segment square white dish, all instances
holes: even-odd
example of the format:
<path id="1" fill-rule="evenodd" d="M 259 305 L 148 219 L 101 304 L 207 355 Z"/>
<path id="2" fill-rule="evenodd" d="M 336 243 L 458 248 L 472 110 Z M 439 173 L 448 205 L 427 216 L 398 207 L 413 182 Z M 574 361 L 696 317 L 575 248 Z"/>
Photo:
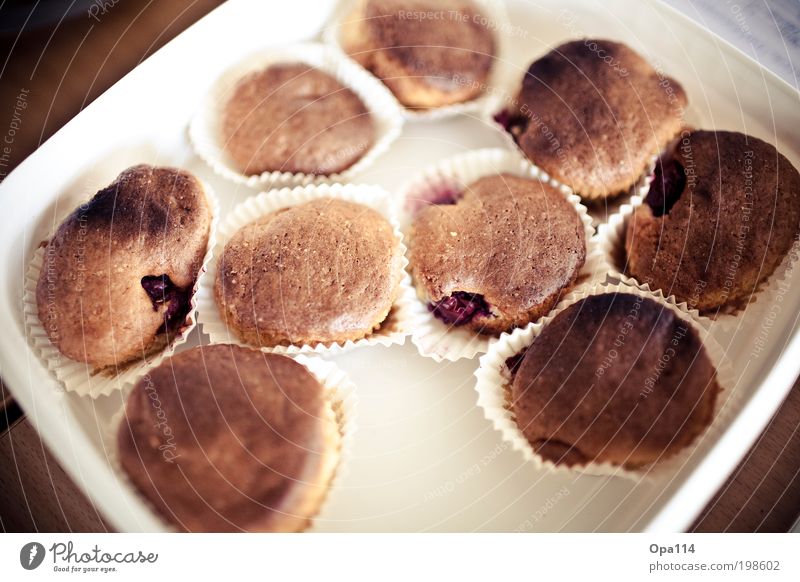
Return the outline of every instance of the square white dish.
<path id="1" fill-rule="evenodd" d="M 790 389 L 800 369 L 800 339 L 796 317 L 800 306 L 795 273 L 781 297 L 761 297 L 747 309 L 736 332 L 715 334 L 735 366 L 737 411 L 721 438 L 704 443 L 683 468 L 654 481 L 635 483 L 620 478 L 553 475 L 535 469 L 504 444 L 477 407 L 473 373 L 478 359 L 441 364 L 419 356 L 413 345 L 367 348 L 334 358 L 356 384 L 360 403 L 350 471 L 335 490 L 317 531 L 431 531 L 680 530 L 688 527 L 755 440 Z M 120 393 L 94 400 L 64 393 L 27 344 L 22 311 L 22 289 L 26 267 L 38 243 L 72 208 L 112 180 L 125 167 L 140 162 L 182 166 L 211 183 L 225 212 L 257 191 L 221 180 L 190 150 L 186 128 L 205 91 L 223 70 L 243 55 L 274 44 L 316 38 L 333 7 L 329 2 L 267 3 L 232 0 L 208 15 L 134 70 L 58 132 L 0 184 L 1 221 L 0 294 L 0 374 L 61 464 L 114 528 L 126 531 L 156 531 L 160 526 L 136 496 L 116 479 L 108 464 L 102 438 L 106 425 L 121 403 Z M 632 46 L 684 86 L 690 98 L 688 121 L 695 126 L 743 131 L 775 144 L 796 166 L 800 166 L 800 97 L 795 90 L 718 38 L 661 3 L 614 0 L 605 3 L 543 0 L 535 4 L 522 0 L 508 4 L 510 18 L 519 31 L 511 37 L 509 54 L 518 73 L 556 44 L 585 35 L 617 39 Z M 395 193 L 411 174 L 446 156 L 481 147 L 503 147 L 504 140 L 476 116 L 407 124 L 397 142 L 356 181 L 378 184 Z M 188 345 L 198 342 L 196 330 Z M 765 349 L 755 350 L 761 338 Z"/>

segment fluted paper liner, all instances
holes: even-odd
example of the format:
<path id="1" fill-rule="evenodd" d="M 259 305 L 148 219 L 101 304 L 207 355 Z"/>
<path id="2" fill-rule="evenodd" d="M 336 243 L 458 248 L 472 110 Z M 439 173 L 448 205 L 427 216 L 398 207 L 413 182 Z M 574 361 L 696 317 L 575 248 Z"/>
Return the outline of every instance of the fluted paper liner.
<path id="1" fill-rule="evenodd" d="M 214 291 L 219 261 L 225 246 L 234 234 L 246 225 L 271 212 L 322 198 L 335 198 L 365 205 L 379 212 L 390 222 L 400 246 L 402 274 L 399 284 L 399 292 L 388 318 L 380 328 L 361 339 L 342 342 L 280 346 L 260 347 L 263 352 L 285 354 L 312 353 L 334 355 L 360 346 L 403 344 L 414 326 L 415 316 L 415 295 L 405 268 L 407 264 L 403 237 L 394 214 L 394 205 L 389 194 L 379 186 L 363 185 L 322 184 L 263 192 L 248 199 L 233 210 L 220 225 L 215 253 L 217 260 L 211 262 L 198 294 L 198 320 L 204 332 L 209 335 L 212 343 L 232 343 L 243 346 L 256 347 L 245 342 L 228 326 L 217 304 Z"/>
<path id="2" fill-rule="evenodd" d="M 628 223 L 636 210 L 644 201 L 644 196 L 633 198 L 630 203 L 622 205 L 616 214 L 611 216 L 606 224 L 601 225 L 598 230 L 597 240 L 598 248 L 602 254 L 609 280 L 616 281 L 648 291 L 653 290 L 648 283 L 642 283 L 625 272 L 625 265 L 627 258 L 625 247 L 626 234 Z M 724 331 L 730 331 L 736 328 L 740 318 L 750 304 L 756 303 L 759 298 L 768 299 L 778 293 L 781 284 L 793 274 L 797 259 L 800 255 L 800 241 L 796 238 L 790 249 L 771 275 L 760 282 L 748 300 L 723 306 L 719 310 L 698 315 L 706 326 L 719 326 Z"/>
<path id="3" fill-rule="evenodd" d="M 210 264 L 215 243 L 219 211 L 218 201 L 211 187 L 207 183 L 200 181 L 211 206 L 212 218 L 205 255 L 193 287 L 190 299 L 190 309 L 181 331 L 172 333 L 172 341 L 165 347 L 136 360 L 122 364 L 116 372 L 109 367 L 98 371 L 89 364 L 73 360 L 62 354 L 51 341 L 39 317 L 36 296 L 36 288 L 44 263 L 46 248 L 44 244 L 36 250 L 26 272 L 23 303 L 25 324 L 29 343 L 43 363 L 57 379 L 66 391 L 96 398 L 135 383 L 144 374 L 158 365 L 186 341 L 197 322 L 197 295 L 202 280 Z M 46 239 L 49 241 L 55 231 Z"/>
<path id="4" fill-rule="evenodd" d="M 401 110 L 406 119 L 410 121 L 430 121 L 450 118 L 462 114 L 477 116 L 486 109 L 496 93 L 506 93 L 512 85 L 513 77 L 508 56 L 510 36 L 514 31 L 514 26 L 509 22 L 504 3 L 500 0 L 473 0 L 486 19 L 486 26 L 493 30 L 495 42 L 495 54 L 490 73 L 485 83 L 484 91 L 472 99 L 464 102 L 427 109 L 408 109 L 400 104 Z M 340 31 L 343 24 L 351 18 L 360 0 L 341 0 L 330 22 L 323 30 L 323 40 L 342 54 L 347 55 L 340 41 Z M 363 69 L 371 76 L 373 74 Z"/>
<path id="5" fill-rule="evenodd" d="M 397 203 L 402 204 L 402 224 L 406 230 L 411 223 L 412 215 L 418 204 L 430 199 L 429 194 L 450 188 L 462 189 L 482 177 L 503 173 L 507 173 L 526 178 L 539 179 L 538 170 L 515 151 L 498 148 L 490 148 L 471 151 L 448 158 L 430 167 L 414 178 L 404 187 Z M 449 326 L 433 316 L 419 297 L 415 302 L 417 324 L 412 335 L 412 341 L 417 347 L 421 355 L 440 361 L 455 361 L 462 358 L 473 358 L 478 354 L 486 352 L 490 344 L 495 340 L 494 336 L 477 334 L 463 327 Z M 583 224 L 587 248 L 585 261 L 576 283 L 605 279 L 605 268 L 602 253 L 596 248 L 592 220 L 579 197 L 560 187 L 561 192 L 575 208 Z"/>
<path id="6" fill-rule="evenodd" d="M 500 337 L 481 358 L 479 367 L 475 372 L 478 403 L 487 419 L 513 449 L 521 452 L 526 461 L 532 462 L 536 468 L 554 472 L 618 476 L 636 480 L 649 479 L 670 471 L 677 471 L 697 449 L 708 449 L 730 419 L 735 405 L 732 390 L 735 384 L 730 363 L 721 347 L 693 314 L 663 295 L 623 284 L 596 284 L 582 286 L 571 293 L 544 318 Z M 510 386 L 512 377 L 506 363 L 507 359 L 524 351 L 555 317 L 570 306 L 589 296 L 614 292 L 625 293 L 651 299 L 670 310 L 687 323 L 698 333 L 707 354 L 717 373 L 717 383 L 720 389 L 716 397 L 712 422 L 690 445 L 655 463 L 636 469 L 627 469 L 608 462 L 591 462 L 582 466 L 558 465 L 537 454 L 516 423 L 512 409 Z"/>
<path id="7" fill-rule="evenodd" d="M 217 174 L 236 183 L 256 188 L 291 186 L 348 181 L 371 165 L 375 159 L 384 153 L 401 132 L 403 120 L 400 106 L 385 86 L 333 48 L 320 43 L 305 43 L 274 48 L 249 56 L 228 70 L 214 83 L 204 99 L 200 109 L 190 122 L 189 137 L 195 151 Z M 374 144 L 350 167 L 340 173 L 325 175 L 318 175 L 280 171 L 267 171 L 257 175 L 247 175 L 240 171 L 224 150 L 220 123 L 222 110 L 238 81 L 248 74 L 278 63 L 298 63 L 304 63 L 331 75 L 360 98 L 375 123 L 376 137 Z"/>
<path id="8" fill-rule="evenodd" d="M 336 466 L 324 496 L 316 510 L 309 518 L 308 525 L 301 531 L 314 531 L 319 519 L 324 521 L 324 511 L 335 492 L 336 487 L 346 475 L 351 457 L 355 431 L 357 427 L 356 421 L 358 401 L 355 386 L 345 373 L 335 363 L 318 357 L 299 355 L 292 357 L 307 369 L 322 385 L 327 394 L 340 436 L 338 455 L 335 456 Z M 131 489 L 148 509 L 161 523 L 165 531 L 178 531 L 175 526 L 165 521 L 149 501 L 140 495 L 122 467 L 120 462 L 117 437 L 119 429 L 125 418 L 124 404 L 112 417 L 104 432 L 104 446 L 109 464 L 121 482 Z"/>

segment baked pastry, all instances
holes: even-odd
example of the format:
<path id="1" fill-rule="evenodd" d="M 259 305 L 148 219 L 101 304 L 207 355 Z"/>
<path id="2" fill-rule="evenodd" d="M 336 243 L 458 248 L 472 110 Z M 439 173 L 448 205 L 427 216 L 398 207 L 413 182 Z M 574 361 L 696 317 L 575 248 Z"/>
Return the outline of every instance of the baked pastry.
<path id="1" fill-rule="evenodd" d="M 361 0 L 354 12 L 346 18 L 341 29 L 341 43 L 345 51 L 382 81 L 406 108 L 428 109 L 470 100 L 480 95 L 485 89 L 493 63 L 496 48 L 490 20 L 469 0 Z"/>
<path id="2" fill-rule="evenodd" d="M 401 247 L 390 223 L 378 212 L 364 205 L 334 198 L 322 198 L 273 212 L 243 227 L 227 243 L 220 259 L 215 286 L 215 296 L 223 319 L 239 338 L 254 346 L 325 344 L 361 339 L 379 328 L 385 322 L 399 291 L 402 268 Z"/>
<path id="3" fill-rule="evenodd" d="M 659 289 L 702 311 L 714 310 L 726 305 L 738 306 L 749 299 L 760 283 L 770 277 L 800 233 L 800 175 L 790 162 L 771 145 L 759 139 L 736 132 L 693 131 L 685 133 L 657 163 L 656 174 L 644 203 L 636 209 L 627 226 L 625 248 L 627 256 L 626 272 L 641 282 Z"/>
<path id="4" fill-rule="evenodd" d="M 325 72 L 300 63 L 274 64 L 244 77 L 237 83 L 222 110 L 221 129 L 224 149 L 239 170 L 248 175 L 276 171 L 317 175 L 330 175 L 346 170 L 359 160 L 374 144 L 376 137 L 375 123 L 365 105 L 355 93 Z"/>
<path id="5" fill-rule="evenodd" d="M 194 176 L 183 170 L 139 165 L 123 171 L 115 181 L 73 212 L 59 227 L 47 245 L 36 291 L 39 317 L 52 343 L 68 358 L 89 364 L 97 370 L 126 363 L 162 347 L 183 327 L 190 308 L 190 298 L 207 249 L 212 212 L 202 185 Z"/>
<path id="6" fill-rule="evenodd" d="M 293 532 L 305 528 L 322 505 L 338 462 L 340 435 L 335 416 L 324 387 L 304 366 L 289 358 L 231 345 L 214 345 L 187 350 L 165 361 L 136 385 L 128 398 L 123 419 L 117 433 L 120 465 L 134 486 L 164 519 L 185 532 Z"/>
<path id="7" fill-rule="evenodd" d="M 678 82 L 661 74 L 629 47 L 613 41 L 586 39 L 564 43 L 530 65 L 514 106 L 496 119 L 506 127 L 527 157 L 551 176 L 586 198 L 607 198 L 628 191 L 646 171 L 653 156 L 659 153 L 682 128 L 683 111 L 687 103 L 686 94 Z"/>
<path id="8" fill-rule="evenodd" d="M 557 464 L 572 466 L 606 462 L 633 469 L 665 459 L 691 444 L 711 423 L 719 387 L 715 369 L 695 329 L 672 311 L 653 300 L 626 293 L 613 292 L 590 296 L 568 307 L 547 324 L 526 351 L 514 375 L 511 391 L 512 407 L 518 427 L 539 455 Z"/>
<path id="9" fill-rule="evenodd" d="M 419 295 L 433 315 L 448 325 L 464 326 L 478 333 L 498 334 L 537 319 L 547 313 L 576 280 L 587 255 L 584 226 L 576 209 L 558 190 L 545 183 L 508 174 L 501 174 L 482 178 L 470 185 L 450 204 L 432 204 L 418 210 L 412 221 L 409 238 L 409 258 L 412 276 Z"/>

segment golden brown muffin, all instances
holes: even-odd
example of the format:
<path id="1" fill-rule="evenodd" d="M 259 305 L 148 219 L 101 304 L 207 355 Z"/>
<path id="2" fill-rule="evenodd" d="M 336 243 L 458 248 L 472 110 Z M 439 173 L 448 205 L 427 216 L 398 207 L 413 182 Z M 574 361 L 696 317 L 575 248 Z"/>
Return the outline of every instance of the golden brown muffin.
<path id="1" fill-rule="evenodd" d="M 497 117 L 498 121 L 505 125 L 527 157 L 551 176 L 588 198 L 607 198 L 628 191 L 645 172 L 652 157 L 660 152 L 680 130 L 687 99 L 683 88 L 674 80 L 659 73 L 631 48 L 613 41 L 585 39 L 561 45 L 533 63 L 527 72 L 513 109 Z"/>
<path id="2" fill-rule="evenodd" d="M 101 190 L 89 201 L 76 209 L 60 226 L 46 247 L 44 262 L 37 286 L 37 298 L 39 317 L 51 341 L 65 356 L 101 369 L 126 363 L 162 346 L 183 326 L 190 307 L 190 297 L 206 251 L 212 215 L 202 184 L 192 175 L 182 170 L 139 165 L 123 171 L 112 184 Z"/>
<path id="3" fill-rule="evenodd" d="M 224 149 L 243 173 L 253 175 L 274 171 L 320 175 L 330 175 L 346 170 L 359 160 L 374 144 L 376 137 L 375 123 L 365 105 L 355 93 L 328 74 L 303 63 L 272 65 L 263 70 L 249 74 L 238 82 L 223 109 L 221 127 Z"/>
<path id="4" fill-rule="evenodd" d="M 677 298 L 702 311 L 715 310 L 726 304 L 737 306 L 747 302 L 762 281 L 769 277 L 790 249 L 800 230 L 800 175 L 790 162 L 771 145 L 759 139 L 735 132 L 694 131 L 684 133 L 673 147 L 658 163 L 654 180 L 643 204 L 637 208 L 628 223 L 626 234 L 627 272 L 638 280 Z"/>
<path id="5" fill-rule="evenodd" d="M 384 82 L 401 103 L 408 108 L 427 109 L 467 101 L 480 95 L 485 89 L 493 63 L 496 48 L 490 20 L 469 0 L 363 0 L 342 25 L 341 43 L 347 53 Z"/>
<path id="6" fill-rule="evenodd" d="M 270 213 L 239 230 L 226 245 L 220 260 L 215 287 L 216 300 L 224 321 L 243 341 L 256 346 L 332 343 L 361 339 L 380 327 L 387 317 L 398 294 L 402 269 L 400 245 L 389 222 L 376 211 L 364 205 L 332 198 L 323 198 Z"/>
<path id="7" fill-rule="evenodd" d="M 514 375 L 511 393 L 513 411 L 518 426 L 535 450 L 543 457 L 557 464 L 572 466 L 606 462 L 632 469 L 663 460 L 691 444 L 711 423 L 719 387 L 715 370 L 694 328 L 671 311 L 653 300 L 626 293 L 606 293 L 589 297 L 568 307 L 547 324 L 526 351 Z"/>
<path id="8" fill-rule="evenodd" d="M 537 180 L 502 174 L 483 178 L 470 185 L 449 204 L 433 204 L 419 210 L 413 219 L 409 239 L 411 273 L 419 295 L 433 315 L 448 325 L 464 326 L 478 333 L 497 334 L 528 323 L 546 314 L 575 282 L 587 254 L 584 226 L 574 206 L 555 188 Z"/>
<path id="9" fill-rule="evenodd" d="M 230 345 L 214 345 L 187 350 L 167 360 L 141 380 L 129 396 L 117 436 L 120 464 L 134 485 L 163 518 L 181 530 L 193 532 L 293 532 L 305 528 L 322 505 L 338 462 L 341 435 L 324 387 L 305 367 L 289 358 Z"/>

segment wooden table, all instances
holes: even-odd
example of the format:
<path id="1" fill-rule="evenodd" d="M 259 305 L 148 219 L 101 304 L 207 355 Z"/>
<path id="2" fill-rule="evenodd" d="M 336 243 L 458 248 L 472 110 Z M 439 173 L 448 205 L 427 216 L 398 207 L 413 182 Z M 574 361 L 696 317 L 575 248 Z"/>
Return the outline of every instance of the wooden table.
<path id="1" fill-rule="evenodd" d="M 0 116 L 11 113 L 19 91 L 27 89 L 28 105 L 12 147 L 8 171 L 31 153 L 45 140 L 127 72 L 169 40 L 220 3 L 216 0 L 152 0 L 146 3 L 118 2 L 96 21 L 87 15 L 53 26 L 27 32 L 19 37 L 0 39 L 0 55 L 10 57 L 0 75 Z M 800 513 L 800 387 L 799 382 L 757 443 L 693 526 L 694 531 L 787 531 Z M 7 531 L 104 531 L 108 529 L 98 512 L 70 480 L 48 452 L 30 423 L 22 419 L 0 438 L 0 529 Z M 14 421 L 14 406 L 8 409 L 9 419 L 0 410 L 0 428 L 5 420 Z"/>

